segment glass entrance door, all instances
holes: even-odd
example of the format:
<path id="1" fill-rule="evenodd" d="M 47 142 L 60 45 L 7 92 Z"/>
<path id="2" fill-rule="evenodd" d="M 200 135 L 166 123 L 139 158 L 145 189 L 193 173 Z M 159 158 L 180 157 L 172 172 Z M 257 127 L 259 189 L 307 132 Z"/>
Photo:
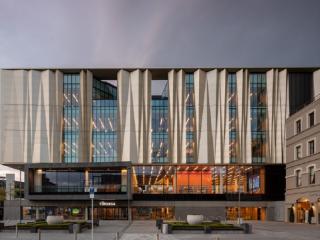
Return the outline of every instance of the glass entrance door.
<path id="1" fill-rule="evenodd" d="M 102 207 L 100 208 L 94 208 L 94 219 L 105 220 L 127 220 L 128 218 L 128 209 L 126 208 L 112 208 Z M 89 211 L 91 214 L 91 209 Z"/>

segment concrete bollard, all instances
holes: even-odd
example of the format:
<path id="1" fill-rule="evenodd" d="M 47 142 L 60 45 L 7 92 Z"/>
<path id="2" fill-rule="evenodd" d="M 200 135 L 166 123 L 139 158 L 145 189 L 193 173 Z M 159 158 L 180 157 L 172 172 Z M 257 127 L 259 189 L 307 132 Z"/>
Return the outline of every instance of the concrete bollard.
<path id="1" fill-rule="evenodd" d="M 41 229 L 38 229 L 38 240 L 41 240 Z"/>
<path id="2" fill-rule="evenodd" d="M 77 232 L 75 230 L 74 235 L 74 240 L 77 240 Z"/>
<path id="3" fill-rule="evenodd" d="M 116 232 L 116 240 L 119 240 L 120 239 L 119 234 L 119 232 Z"/>
<path id="4" fill-rule="evenodd" d="M 156 240 L 160 240 L 159 235 L 159 233 L 157 233 L 156 236 Z"/>

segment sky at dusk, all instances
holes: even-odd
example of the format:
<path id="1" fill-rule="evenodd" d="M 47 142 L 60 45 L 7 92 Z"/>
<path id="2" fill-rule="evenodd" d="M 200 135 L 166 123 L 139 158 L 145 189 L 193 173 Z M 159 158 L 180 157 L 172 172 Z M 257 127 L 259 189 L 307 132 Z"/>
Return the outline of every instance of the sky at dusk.
<path id="1" fill-rule="evenodd" d="M 315 0 L 163 0 L 159 1 L 141 0 L 67 0 L 46 1 L 42 0 L 0 0 L 0 68 L 99 68 L 190 67 L 289 67 L 320 66 L 320 13 L 320 0 Z"/>
<path id="2" fill-rule="evenodd" d="M 0 0 L 0 68 L 149 68 L 248 67 L 320 67 L 320 0 L 314 0 L 158 0 L 57 0 Z M 0 174 L 4 174 L 10 170 L 0 167 Z"/>

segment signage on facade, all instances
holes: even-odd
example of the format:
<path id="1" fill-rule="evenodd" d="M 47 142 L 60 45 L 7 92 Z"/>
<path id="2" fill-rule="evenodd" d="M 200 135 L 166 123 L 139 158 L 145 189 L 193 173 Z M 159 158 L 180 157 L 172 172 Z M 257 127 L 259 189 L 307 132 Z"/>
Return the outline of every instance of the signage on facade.
<path id="1" fill-rule="evenodd" d="M 110 202 L 103 201 L 99 202 L 99 205 L 102 206 L 116 206 L 116 203 L 114 202 Z"/>
<path id="2" fill-rule="evenodd" d="M 95 191 L 94 187 L 91 186 L 89 189 L 89 191 L 90 199 L 94 199 L 94 193 Z"/>

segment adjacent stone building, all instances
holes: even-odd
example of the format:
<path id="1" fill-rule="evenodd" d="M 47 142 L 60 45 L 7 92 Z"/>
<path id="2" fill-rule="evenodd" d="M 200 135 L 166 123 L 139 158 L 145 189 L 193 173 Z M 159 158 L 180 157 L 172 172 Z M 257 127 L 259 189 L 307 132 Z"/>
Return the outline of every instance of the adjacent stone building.
<path id="1" fill-rule="evenodd" d="M 286 199 L 285 203 L 286 209 L 286 221 L 291 222 L 303 223 L 305 222 L 320 223 L 320 100 L 319 96 L 315 96 L 315 98 L 308 104 L 301 106 L 301 109 L 292 115 L 287 120 L 286 126 L 287 142 L 286 141 L 287 148 L 286 183 Z"/>

